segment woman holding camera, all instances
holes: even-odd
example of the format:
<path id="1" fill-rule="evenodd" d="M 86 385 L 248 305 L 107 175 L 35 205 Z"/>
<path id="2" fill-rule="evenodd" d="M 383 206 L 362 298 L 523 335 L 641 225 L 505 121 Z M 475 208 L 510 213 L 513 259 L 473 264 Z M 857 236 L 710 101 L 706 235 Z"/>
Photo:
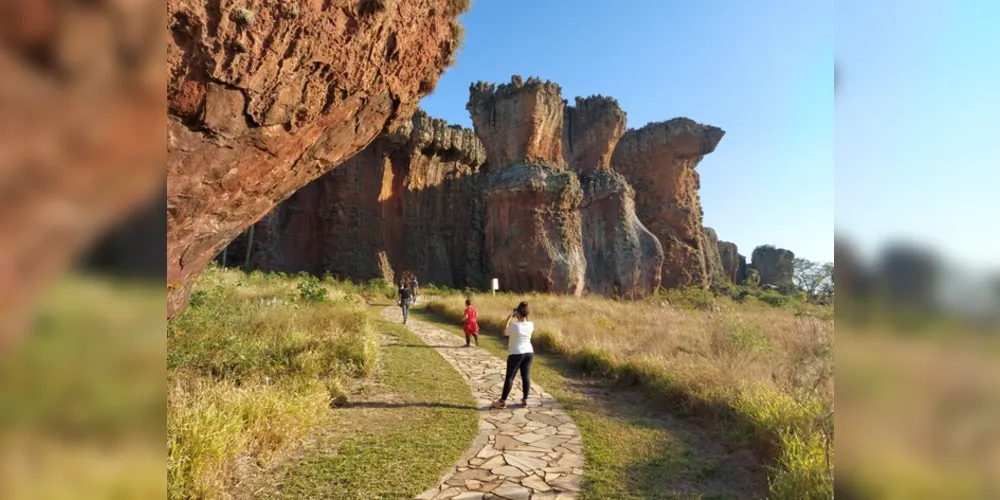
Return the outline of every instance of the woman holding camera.
<path id="1" fill-rule="evenodd" d="M 523 407 L 527 407 L 527 401 L 530 388 L 530 369 L 533 358 L 533 349 L 531 343 L 531 338 L 534 328 L 533 322 L 528 321 L 529 311 L 527 302 L 521 302 L 507 318 L 504 329 L 504 336 L 508 338 L 508 355 L 506 373 L 502 396 L 492 404 L 490 408 L 501 409 L 506 408 L 506 400 L 512 388 L 514 377 L 520 372 L 523 385 L 523 398 L 521 402 Z"/>

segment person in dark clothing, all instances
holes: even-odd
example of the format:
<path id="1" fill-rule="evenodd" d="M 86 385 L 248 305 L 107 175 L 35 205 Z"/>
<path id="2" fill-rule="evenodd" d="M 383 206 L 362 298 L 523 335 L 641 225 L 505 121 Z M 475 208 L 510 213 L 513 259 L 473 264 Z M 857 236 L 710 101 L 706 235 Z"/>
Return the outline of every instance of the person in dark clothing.
<path id="1" fill-rule="evenodd" d="M 416 304 L 418 300 L 418 290 L 419 284 L 416 277 L 414 275 L 410 283 L 410 288 L 412 293 L 413 299 L 413 303 Z"/>
<path id="2" fill-rule="evenodd" d="M 397 301 L 397 305 L 401 307 L 402 311 L 403 319 L 403 324 L 407 324 L 408 314 L 408 310 L 411 304 L 412 296 L 411 291 L 407 288 L 401 285 L 398 291 L 399 297 Z"/>

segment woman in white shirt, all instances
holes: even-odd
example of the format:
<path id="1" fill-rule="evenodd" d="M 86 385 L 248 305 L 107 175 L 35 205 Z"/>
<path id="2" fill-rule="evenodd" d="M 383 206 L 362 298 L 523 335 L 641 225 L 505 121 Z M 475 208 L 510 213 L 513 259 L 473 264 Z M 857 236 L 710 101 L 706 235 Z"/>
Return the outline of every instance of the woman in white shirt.
<path id="1" fill-rule="evenodd" d="M 502 396 L 490 406 L 493 408 L 500 409 L 506 408 L 506 400 L 512 388 L 514 377 L 520 372 L 523 385 L 523 398 L 521 402 L 523 407 L 527 407 L 527 401 L 530 388 L 530 368 L 533 358 L 533 349 L 531 343 L 531 338 L 534 328 L 533 322 L 528 321 L 529 310 L 527 302 L 521 302 L 507 319 L 504 330 L 504 336 L 508 338 L 508 350 L 507 367 Z"/>

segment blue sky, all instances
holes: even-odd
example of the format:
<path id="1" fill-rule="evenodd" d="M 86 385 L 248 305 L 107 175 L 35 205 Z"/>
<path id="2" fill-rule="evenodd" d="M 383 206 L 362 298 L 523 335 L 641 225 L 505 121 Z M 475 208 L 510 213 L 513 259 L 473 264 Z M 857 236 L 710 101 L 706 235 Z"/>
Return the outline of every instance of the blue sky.
<path id="1" fill-rule="evenodd" d="M 473 0 L 472 10 L 462 18 L 467 34 L 457 65 L 443 75 L 434 93 L 420 103 L 433 116 L 472 127 L 465 106 L 471 81 L 507 82 L 512 74 L 553 80 L 562 86 L 564 98 L 600 94 L 616 97 L 627 114 L 630 128 L 681 116 L 723 128 L 728 133 L 713 154 L 706 156 L 699 167 L 705 224 L 716 229 L 721 239 L 734 242 L 748 258 L 754 247 L 766 243 L 793 250 L 798 256 L 821 261 L 833 261 L 834 207 L 834 102 L 833 98 L 834 8 L 832 0 L 750 2 L 742 1 L 605 1 Z"/>
<path id="2" fill-rule="evenodd" d="M 911 240 L 937 250 L 945 257 L 969 268 L 1000 270 L 1000 152 L 996 126 L 1000 119 L 1000 29 L 1000 2 L 967 0 L 904 1 L 898 0 L 867 1 L 837 1 L 836 54 L 843 71 L 836 103 L 836 219 L 838 232 L 843 230 L 869 254 L 888 239 Z"/>

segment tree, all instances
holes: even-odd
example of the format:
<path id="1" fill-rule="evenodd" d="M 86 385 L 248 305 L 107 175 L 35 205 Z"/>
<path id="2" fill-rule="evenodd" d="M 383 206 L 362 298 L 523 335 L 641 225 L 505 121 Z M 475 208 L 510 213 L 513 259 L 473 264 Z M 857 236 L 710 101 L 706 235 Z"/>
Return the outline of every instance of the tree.
<path id="1" fill-rule="evenodd" d="M 746 277 L 743 283 L 743 287 L 744 286 L 756 289 L 759 285 L 760 281 L 760 277 L 759 273 L 756 269 L 752 268 L 746 268 Z"/>
<path id="2" fill-rule="evenodd" d="M 793 262 L 793 279 L 795 286 L 806 293 L 810 300 L 815 301 L 832 297 L 834 290 L 834 263 L 821 263 L 812 261 L 802 258 L 795 258 Z"/>

